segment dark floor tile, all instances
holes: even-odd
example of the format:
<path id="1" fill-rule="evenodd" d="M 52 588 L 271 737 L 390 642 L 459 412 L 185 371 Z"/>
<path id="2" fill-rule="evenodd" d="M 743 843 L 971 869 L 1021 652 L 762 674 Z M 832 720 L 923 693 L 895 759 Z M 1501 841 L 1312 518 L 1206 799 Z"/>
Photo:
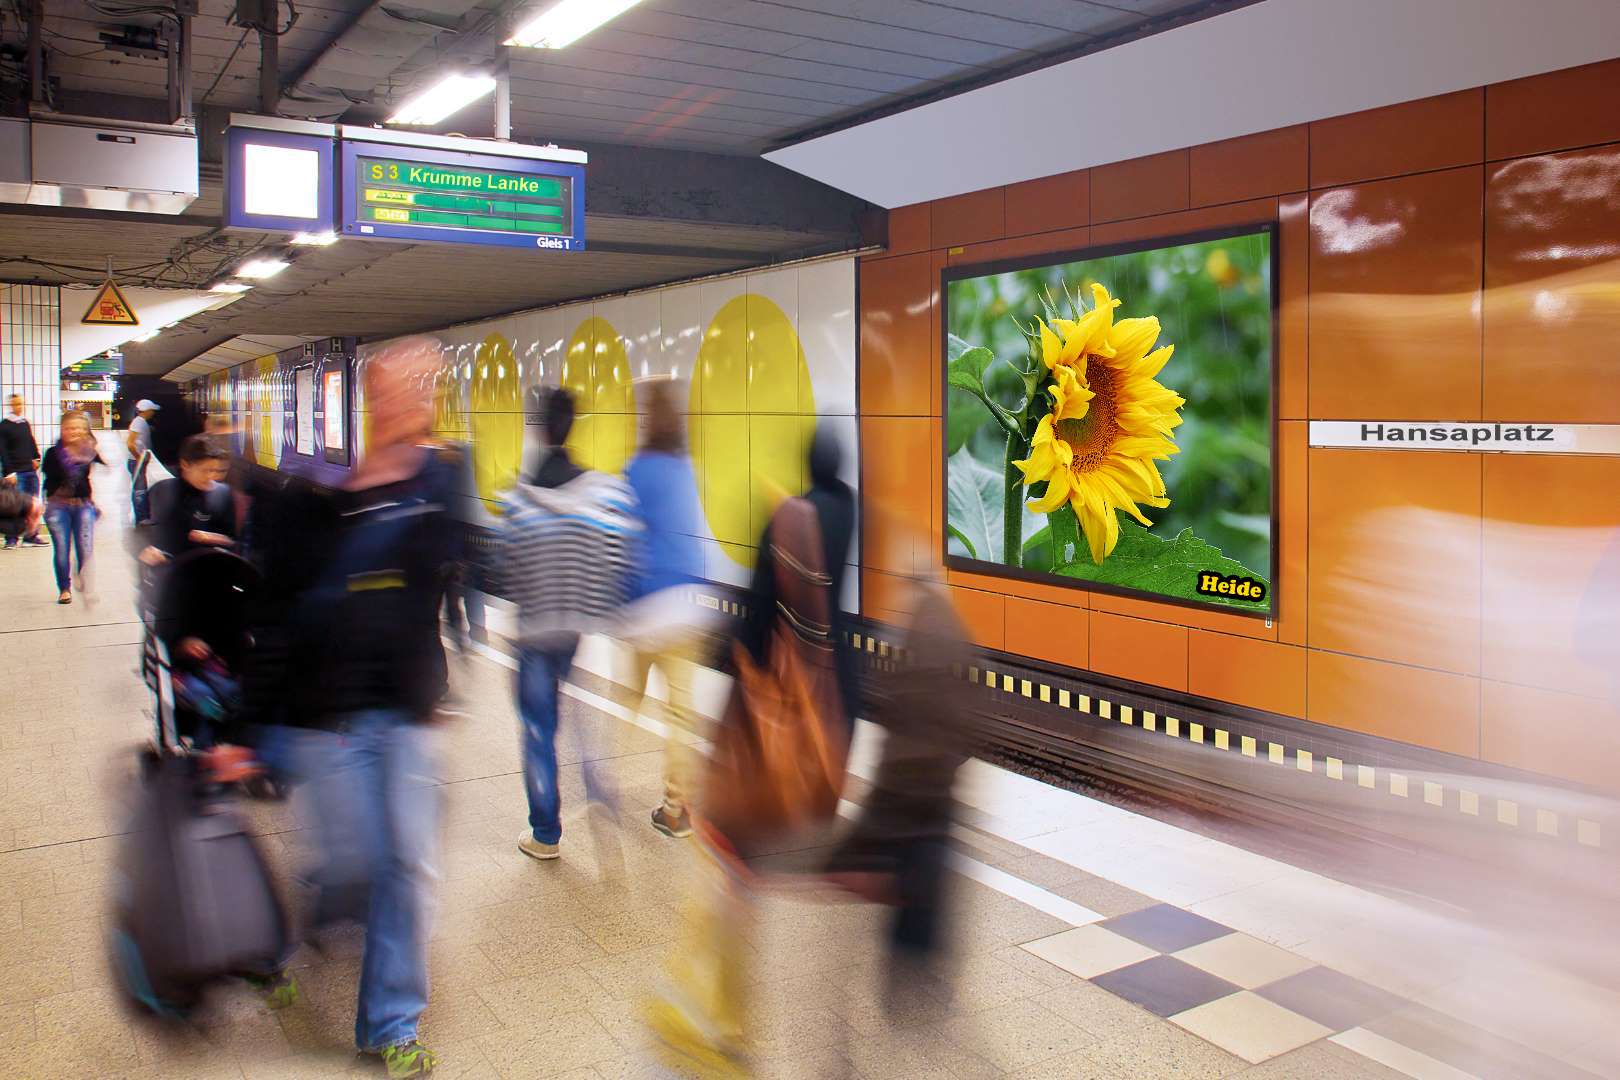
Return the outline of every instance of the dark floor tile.
<path id="1" fill-rule="evenodd" d="M 1405 999 L 1326 967 L 1317 966 L 1258 988 L 1255 993 L 1337 1031 L 1346 1030 L 1393 1011 L 1406 1004 Z"/>
<path id="2" fill-rule="evenodd" d="M 1239 987 L 1171 956 L 1159 956 L 1106 973 L 1091 980 L 1095 984 L 1160 1016 L 1169 1016 L 1240 991 Z"/>
<path id="3" fill-rule="evenodd" d="M 1104 921 L 1100 925 L 1112 932 L 1164 953 L 1174 952 L 1233 932 L 1231 928 L 1169 904 L 1158 904 Z"/>

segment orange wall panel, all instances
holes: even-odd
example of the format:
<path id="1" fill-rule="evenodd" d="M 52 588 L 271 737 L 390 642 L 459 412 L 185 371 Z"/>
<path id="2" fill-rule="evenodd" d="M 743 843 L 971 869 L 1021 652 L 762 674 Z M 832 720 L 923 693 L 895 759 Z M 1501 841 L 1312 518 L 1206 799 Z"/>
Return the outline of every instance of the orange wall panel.
<path id="1" fill-rule="evenodd" d="M 1306 190 L 1309 180 L 1309 138 L 1307 125 L 1297 125 L 1194 147 L 1190 152 L 1190 205 L 1194 207 L 1244 200 Z"/>
<path id="2" fill-rule="evenodd" d="M 1277 198 L 1266 198 L 1118 221 L 1092 226 L 1092 241 L 1098 245 L 1141 240 L 1227 226 L 1274 221 L 1277 215 Z"/>
<path id="3" fill-rule="evenodd" d="M 1486 681 L 1482 683 L 1481 756 L 1487 761 L 1583 783 L 1614 793 L 1620 793 L 1620 711 L 1612 701 Z"/>
<path id="4" fill-rule="evenodd" d="M 1485 200 L 1484 419 L 1585 423 L 1620 423 L 1620 368 L 1614 345 L 1620 338 L 1620 144 L 1503 162 L 1488 168 Z"/>
<path id="5" fill-rule="evenodd" d="M 1090 606 L 1095 610 L 1137 618 L 1198 628 L 1236 635 L 1271 639 L 1275 637 L 1275 628 L 1267 627 L 1265 619 L 1226 613 L 1220 611 L 1166 603 L 1149 599 L 1098 591 L 1093 591 Z"/>
<path id="6" fill-rule="evenodd" d="M 892 254 L 902 254 L 928 250 L 932 247 L 931 234 L 931 203 L 924 202 L 896 208 L 888 212 L 888 251 Z"/>
<path id="7" fill-rule="evenodd" d="M 878 620 L 897 627 L 905 625 L 908 606 L 908 578 L 872 569 L 863 569 L 860 574 L 861 594 L 861 612 L 866 618 Z"/>
<path id="8" fill-rule="evenodd" d="M 1011 652 L 1082 670 L 1089 666 L 1089 626 L 1087 612 L 1082 609 L 1051 604 L 1012 596 L 1005 599 L 1005 650 Z"/>
<path id="9" fill-rule="evenodd" d="M 954 607 L 973 643 L 983 648 L 1003 650 L 1005 642 L 1005 599 L 998 594 L 962 588 L 949 586 L 950 596 Z"/>
<path id="10" fill-rule="evenodd" d="M 860 269 L 860 403 L 862 415 L 928 415 L 930 389 L 932 289 L 931 256 L 924 253 L 863 262 Z"/>
<path id="11" fill-rule="evenodd" d="M 1314 188 L 1336 186 L 1367 180 L 1474 164 L 1484 160 L 1484 90 L 1477 88 L 1313 122 L 1310 126 L 1310 186 Z"/>
<path id="12" fill-rule="evenodd" d="M 1063 253 L 1083 248 L 1092 243 L 1092 231 L 1089 227 L 1081 226 L 1067 229 L 1038 233 L 952 248 L 945 256 L 947 266 Z"/>
<path id="13" fill-rule="evenodd" d="M 973 573 L 953 569 L 946 571 L 946 579 L 950 584 L 1026 598 L 1060 606 L 1082 608 L 1087 606 L 1090 594 L 1087 590 Z"/>
<path id="14" fill-rule="evenodd" d="M 1620 458 L 1546 455 L 1486 455 L 1483 462 L 1483 674 L 1488 678 L 1602 697 L 1620 690 L 1620 497 Z"/>
<path id="15" fill-rule="evenodd" d="M 1539 153 L 1620 140 L 1620 58 L 1493 85 L 1486 89 L 1486 154 L 1491 160 Z"/>
<path id="16" fill-rule="evenodd" d="M 1472 167 L 1315 192 L 1312 196 L 1309 335 L 1311 417 L 1321 419 L 1417 419 L 1470 420 L 1479 418 L 1481 335 L 1478 309 L 1482 264 L 1482 168 Z"/>
<path id="17" fill-rule="evenodd" d="M 1478 679 L 1311 649 L 1307 658 L 1308 719 L 1314 722 L 1470 757 L 1478 757 L 1479 735 L 1480 687 Z"/>
<path id="18" fill-rule="evenodd" d="M 1309 414 L 1309 370 L 1310 240 L 1308 195 L 1296 194 L 1278 200 L 1278 246 L 1279 305 L 1275 362 L 1278 366 L 1278 396 L 1276 409 L 1279 419 L 1306 419 Z"/>
<path id="19" fill-rule="evenodd" d="M 1189 205 L 1189 151 L 1179 150 L 1097 167 L 1092 170 L 1091 189 L 1091 220 L 1093 224 L 1188 209 Z"/>
<path id="20" fill-rule="evenodd" d="M 915 575 L 926 562 L 925 548 L 932 516 L 929 480 L 937 454 L 931 436 L 934 421 L 928 418 L 911 418 L 864 416 L 860 422 L 862 446 L 862 511 L 860 520 L 863 562 L 865 566 L 905 575 Z"/>
<path id="21" fill-rule="evenodd" d="M 1090 170 L 1080 170 L 1024 182 L 1006 187 L 1006 235 L 1011 236 L 1048 232 L 1086 225 L 1090 222 Z"/>
<path id="22" fill-rule="evenodd" d="M 1188 632 L 1188 692 L 1204 697 L 1303 719 L 1306 711 L 1306 650 L 1298 647 L 1193 629 Z"/>
<path id="23" fill-rule="evenodd" d="M 1272 543 L 1278 545 L 1278 580 L 1274 583 L 1276 590 L 1276 640 L 1302 646 L 1307 640 L 1309 525 L 1309 470 L 1308 425 L 1305 421 L 1282 421 L 1277 426 L 1277 451 L 1278 473 L 1272 479 L 1278 486 L 1278 520 Z"/>
<path id="24" fill-rule="evenodd" d="M 1183 627 L 1094 611 L 1090 615 L 1090 653 L 1091 669 L 1099 673 L 1178 691 L 1186 691 L 1188 679 L 1188 630 Z"/>
<path id="25" fill-rule="evenodd" d="M 1006 235 L 1006 188 L 998 187 L 936 200 L 931 205 L 931 234 L 933 247 L 946 247 L 998 239 Z"/>
<path id="26" fill-rule="evenodd" d="M 1464 453 L 1316 449 L 1309 454 L 1309 576 L 1308 643 L 1313 647 L 1468 674 L 1479 672 L 1480 628 L 1480 456 Z"/>

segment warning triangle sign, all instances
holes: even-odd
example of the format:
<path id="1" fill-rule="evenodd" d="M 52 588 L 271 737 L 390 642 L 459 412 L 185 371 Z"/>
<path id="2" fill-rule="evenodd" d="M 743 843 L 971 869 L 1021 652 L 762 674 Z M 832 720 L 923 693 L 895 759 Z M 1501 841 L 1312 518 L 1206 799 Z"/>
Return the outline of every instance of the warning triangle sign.
<path id="1" fill-rule="evenodd" d="M 114 281 L 109 277 L 92 300 L 81 320 L 82 324 L 137 326 L 139 322 L 137 315 Z"/>

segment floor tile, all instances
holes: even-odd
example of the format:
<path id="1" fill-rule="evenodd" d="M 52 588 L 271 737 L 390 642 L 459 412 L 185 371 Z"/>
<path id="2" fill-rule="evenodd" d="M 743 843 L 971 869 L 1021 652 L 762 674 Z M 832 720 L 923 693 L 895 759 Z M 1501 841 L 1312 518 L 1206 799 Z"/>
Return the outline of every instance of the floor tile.
<path id="1" fill-rule="evenodd" d="M 1092 983 L 1161 1016 L 1169 1016 L 1237 992 L 1239 988 L 1233 984 L 1169 956 L 1158 956 L 1093 978 Z"/>
<path id="2" fill-rule="evenodd" d="M 1574 1080 L 1593 1075 L 1615 1075 L 1613 1070 L 1583 1070 L 1502 1036 L 1422 1005 L 1414 1003 L 1364 1023 L 1366 1030 L 1487 1080 Z"/>
<path id="3" fill-rule="evenodd" d="M 1360 1025 L 1367 1021 L 1391 1012 L 1405 1004 L 1404 999 L 1331 969 L 1317 966 L 1256 989 L 1261 996 L 1337 1031 Z"/>
<path id="4" fill-rule="evenodd" d="M 1019 1080 L 1220 1080 L 1241 1074 L 1246 1062 L 1166 1021 L 1158 1021 L 1150 1025 L 1125 1032 L 1071 1054 L 1049 1060 L 1011 1074 Z"/>
<path id="5" fill-rule="evenodd" d="M 1479 1078 L 1420 1052 L 1358 1026 L 1330 1037 L 1331 1041 L 1416 1080 L 1479 1080 Z"/>
<path id="6" fill-rule="evenodd" d="M 954 1042 L 989 1061 L 998 1068 L 1011 1071 L 1072 1052 L 1096 1040 L 1096 1036 L 1032 1001 L 1020 1001 L 994 1009 L 959 1018 L 944 1025 Z"/>
<path id="7" fill-rule="evenodd" d="M 1094 924 L 1021 945 L 1024 950 L 1082 978 L 1090 978 L 1154 956 L 1155 951 Z"/>
<path id="8" fill-rule="evenodd" d="M 1302 1047 L 1245 1070 L 1240 1075 L 1241 1080 L 1344 1080 L 1404 1080 L 1406 1075 L 1329 1040 L 1323 1040 Z"/>
<path id="9" fill-rule="evenodd" d="M 1242 933 L 1231 933 L 1173 953 L 1177 958 L 1246 989 L 1253 989 L 1297 973 L 1313 966 L 1314 962 Z"/>
<path id="10" fill-rule="evenodd" d="M 1227 1051 L 1256 1064 L 1324 1037 L 1332 1033 L 1328 1028 L 1245 990 L 1171 1016 L 1171 1021 Z"/>
<path id="11" fill-rule="evenodd" d="M 1160 952 L 1174 952 L 1232 932 L 1231 928 L 1170 904 L 1159 904 L 1109 919 L 1100 924 L 1103 928 Z"/>

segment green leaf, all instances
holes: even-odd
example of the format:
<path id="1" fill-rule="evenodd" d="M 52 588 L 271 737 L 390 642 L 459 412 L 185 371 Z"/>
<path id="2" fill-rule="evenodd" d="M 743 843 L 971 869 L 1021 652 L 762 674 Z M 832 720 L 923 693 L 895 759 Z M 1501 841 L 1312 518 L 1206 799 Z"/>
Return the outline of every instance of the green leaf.
<path id="1" fill-rule="evenodd" d="M 1066 504 L 1047 515 L 1053 538 L 1053 568 L 1056 569 L 1089 555 L 1089 550 L 1083 539 L 1078 521 L 1071 505 Z"/>
<path id="2" fill-rule="evenodd" d="M 1157 537 L 1135 522 L 1122 518 L 1120 522 L 1120 539 L 1113 552 L 1099 565 L 1092 563 L 1089 550 L 1081 540 L 1078 558 L 1057 568 L 1056 572 L 1068 577 L 1135 589 L 1161 596 L 1250 611 L 1266 610 L 1270 603 L 1270 585 L 1265 576 L 1251 570 L 1185 529 L 1171 541 Z M 1268 597 L 1260 602 L 1201 594 L 1195 589 L 1199 573 L 1207 572 L 1255 579 L 1267 585 Z"/>
<path id="3" fill-rule="evenodd" d="M 1022 543 L 1021 566 L 1025 569 L 1049 572 L 1053 564 L 1051 539 L 1052 535 L 1049 527 L 1043 526 Z"/>
<path id="4" fill-rule="evenodd" d="M 976 559 L 978 558 L 974 545 L 970 539 L 959 529 L 954 525 L 947 523 L 947 530 L 950 536 L 954 538 L 963 545 L 966 550 L 969 557 Z"/>
<path id="5" fill-rule="evenodd" d="M 964 346 L 948 362 L 947 382 L 949 386 L 972 394 L 986 406 L 1006 433 L 1010 435 L 1018 435 L 1018 423 L 1013 414 L 993 400 L 989 395 L 985 384 L 985 373 L 995 361 L 994 355 L 988 348 L 969 346 L 959 338 L 950 338 L 950 349 L 955 352 L 958 346 Z"/>
<path id="6" fill-rule="evenodd" d="M 964 447 L 948 460 L 947 519 L 951 532 L 962 537 L 963 546 L 977 559 L 1001 563 L 1003 547 L 1003 479 L 1001 473 L 976 459 Z"/>

